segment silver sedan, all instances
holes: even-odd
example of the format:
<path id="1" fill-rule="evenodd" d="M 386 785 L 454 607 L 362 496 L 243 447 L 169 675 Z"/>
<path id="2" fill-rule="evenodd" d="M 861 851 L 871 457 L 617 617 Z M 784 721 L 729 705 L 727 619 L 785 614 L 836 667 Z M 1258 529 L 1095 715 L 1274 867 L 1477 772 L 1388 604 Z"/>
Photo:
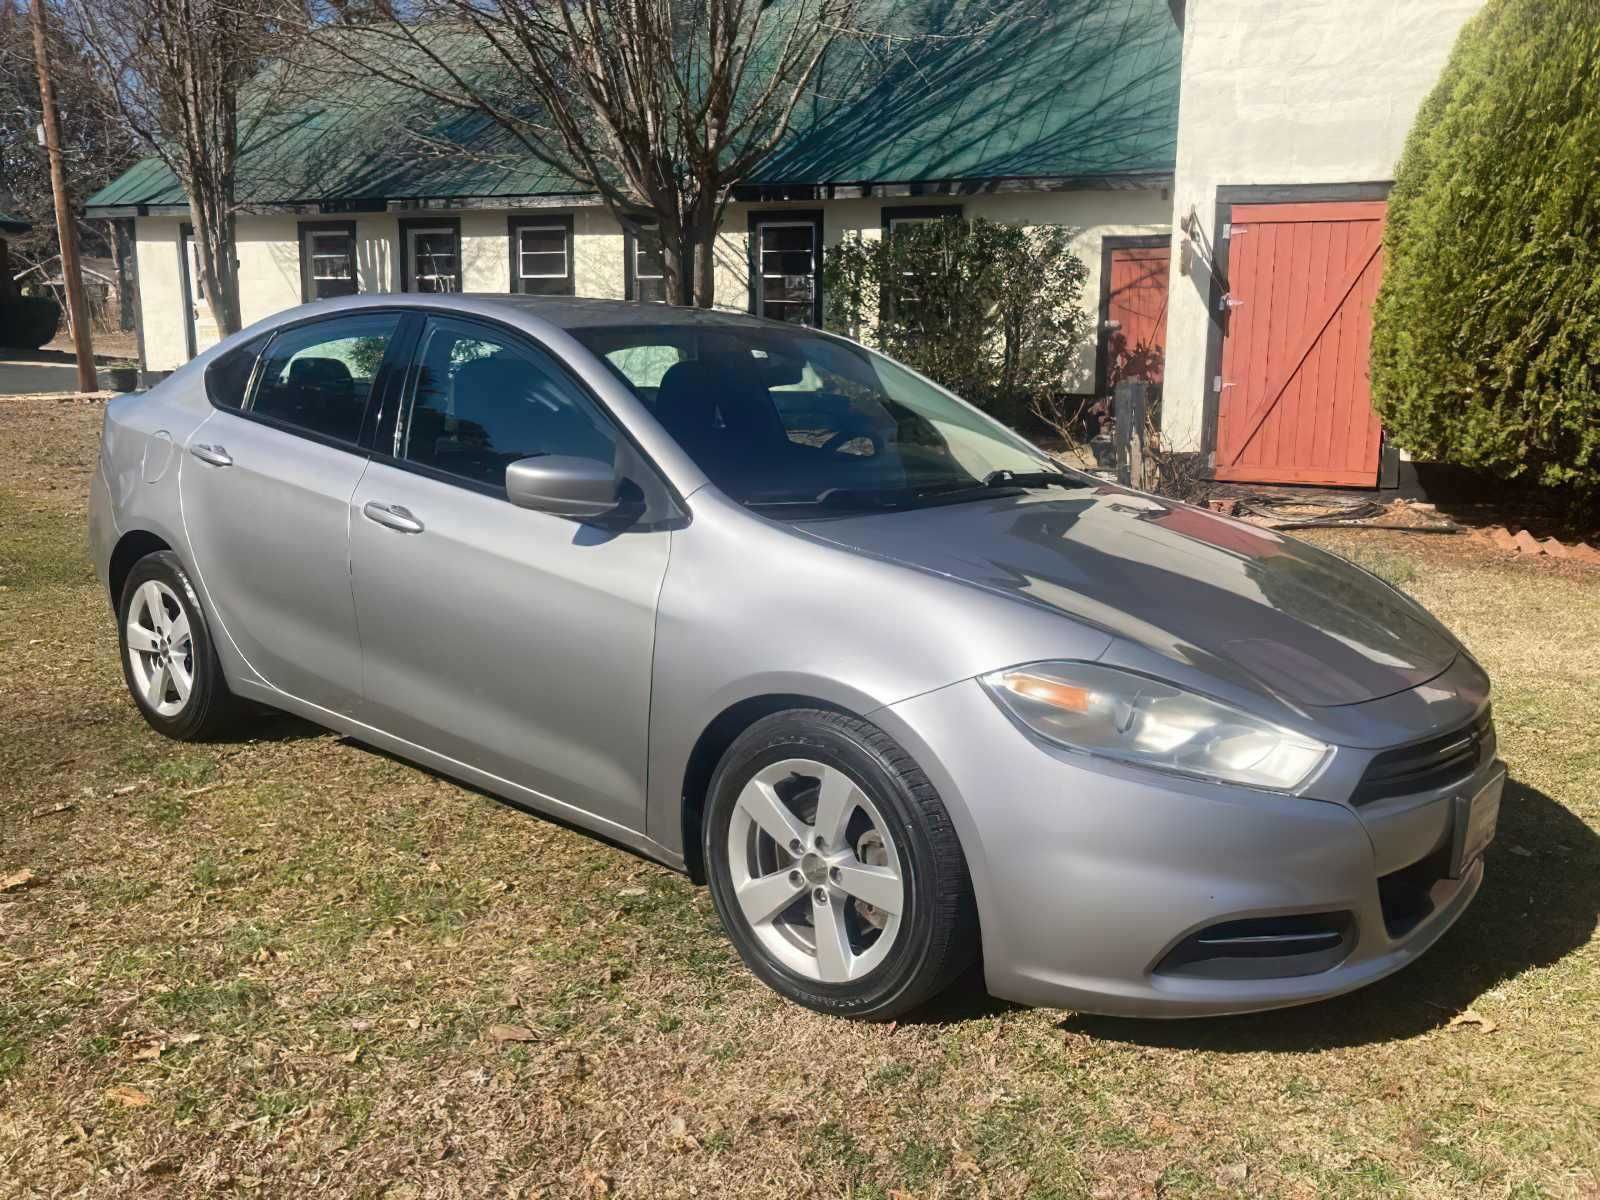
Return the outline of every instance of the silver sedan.
<path id="1" fill-rule="evenodd" d="M 886 1020 L 927 1001 L 978 957 L 995 996 L 1095 1012 L 1168 1016 L 1248 1011 L 1309 1001 L 1364 985 L 1412 961 L 1458 918 L 1479 888 L 1502 789 L 1484 672 L 1415 602 L 1340 559 L 1274 533 L 1075 473 L 917 374 L 842 338 L 739 316 L 617 303 L 456 295 L 352 297 L 286 312 L 226 340 L 150 391 L 110 403 L 90 510 L 93 553 L 116 614 L 129 692 L 151 726 L 176 738 L 214 738 L 264 705 L 294 713 L 635 849 L 706 882 L 730 937 L 753 972 L 784 996 L 827 1013 Z"/>

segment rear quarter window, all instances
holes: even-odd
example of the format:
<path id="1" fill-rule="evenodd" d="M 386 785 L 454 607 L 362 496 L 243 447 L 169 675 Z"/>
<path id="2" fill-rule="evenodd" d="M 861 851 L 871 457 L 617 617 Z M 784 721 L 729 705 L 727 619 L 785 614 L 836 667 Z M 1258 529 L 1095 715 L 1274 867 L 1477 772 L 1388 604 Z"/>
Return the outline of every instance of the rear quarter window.
<path id="1" fill-rule="evenodd" d="M 268 335 L 262 335 L 247 342 L 221 356 L 207 367 L 205 378 L 206 389 L 211 402 L 217 407 L 238 410 L 242 408 L 256 362 L 268 339 Z"/>

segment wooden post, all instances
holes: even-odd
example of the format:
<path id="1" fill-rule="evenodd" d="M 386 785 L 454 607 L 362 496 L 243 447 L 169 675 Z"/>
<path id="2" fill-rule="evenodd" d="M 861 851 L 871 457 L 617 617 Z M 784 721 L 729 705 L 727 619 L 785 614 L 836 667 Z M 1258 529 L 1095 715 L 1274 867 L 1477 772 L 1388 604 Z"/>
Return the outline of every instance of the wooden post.
<path id="1" fill-rule="evenodd" d="M 1123 380 L 1116 385 L 1114 393 L 1115 445 L 1119 483 L 1139 490 L 1147 490 L 1148 474 L 1145 441 L 1151 385 L 1138 380 Z"/>
<path id="2" fill-rule="evenodd" d="M 74 218 L 65 175 L 54 89 L 51 81 L 46 30 L 45 0 L 31 0 L 32 33 L 41 99 L 41 115 L 49 163 L 60 247 L 63 282 L 67 294 L 69 323 L 76 353 L 79 392 L 91 392 L 98 390 L 90 327 L 80 268 Z"/>

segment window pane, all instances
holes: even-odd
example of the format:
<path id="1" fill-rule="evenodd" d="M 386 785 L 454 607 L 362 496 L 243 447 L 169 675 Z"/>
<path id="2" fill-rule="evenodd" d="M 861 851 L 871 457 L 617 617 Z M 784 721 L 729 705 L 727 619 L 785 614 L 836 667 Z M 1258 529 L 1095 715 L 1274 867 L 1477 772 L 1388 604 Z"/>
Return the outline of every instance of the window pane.
<path id="1" fill-rule="evenodd" d="M 355 294 L 356 289 L 353 247 L 353 239 L 343 232 L 313 232 L 307 236 L 310 265 L 312 299 L 316 299 Z"/>
<path id="2" fill-rule="evenodd" d="M 585 395 L 552 363 L 530 347 L 499 338 L 477 326 L 446 320 L 431 321 L 421 349 L 421 362 L 404 431 L 402 456 L 407 460 L 482 483 L 503 487 L 506 467 L 517 459 L 539 455 L 572 455 L 612 462 L 615 447 L 609 426 Z"/>
<path id="3" fill-rule="evenodd" d="M 640 278 L 651 277 L 660 277 L 664 275 L 664 262 L 659 230 L 651 226 L 641 232 L 635 243 L 636 255 L 636 276 Z"/>
<path id="4" fill-rule="evenodd" d="M 565 256 L 566 242 L 566 230 L 561 227 L 535 227 L 520 230 L 521 250 L 525 253 L 556 253 Z"/>
<path id="5" fill-rule="evenodd" d="M 319 322 L 282 333 L 272 341 L 250 410 L 307 431 L 349 442 L 359 441 L 363 416 L 372 385 L 399 320 L 395 314 L 374 314 Z"/>
<path id="6" fill-rule="evenodd" d="M 453 229 L 417 230 L 411 232 L 411 249 L 413 284 L 414 290 L 421 292 L 452 292 L 456 290 L 456 275 L 458 267 L 457 238 Z"/>
<path id="7" fill-rule="evenodd" d="M 634 386 L 661 424 L 719 488 L 737 501 L 810 513 L 929 504 L 984 495 L 981 483 L 995 470 L 1030 471 L 1049 469 L 1049 459 L 997 423 L 955 401 L 879 355 L 799 329 L 785 331 L 774 326 L 685 328 L 638 325 L 572 329 L 572 334 L 634 382 L 632 355 L 670 346 L 680 359 L 651 380 L 654 389 Z"/>
<path id="8" fill-rule="evenodd" d="M 813 269 L 810 250 L 802 251 L 766 252 L 762 255 L 761 267 L 763 275 L 810 275 Z"/>
<path id="9" fill-rule="evenodd" d="M 267 340 L 265 336 L 256 338 L 224 355 L 209 366 L 206 372 L 206 387 L 212 402 L 218 406 L 236 409 L 242 408 L 247 387 L 258 357 Z"/>
<path id="10" fill-rule="evenodd" d="M 637 297 L 640 301 L 665 303 L 667 298 L 664 278 L 656 278 L 638 277 L 636 281 L 636 291 Z"/>
<path id="11" fill-rule="evenodd" d="M 809 256 L 812 246 L 814 228 L 810 225 L 802 226 L 769 226 L 762 226 L 762 247 L 764 251 L 803 251 Z"/>
<path id="12" fill-rule="evenodd" d="M 566 278 L 566 256 L 563 250 L 557 252 L 533 251 L 525 251 L 520 256 L 520 271 L 523 278 Z"/>
<path id="13" fill-rule="evenodd" d="M 784 301 L 795 302 L 809 302 L 812 295 L 810 278 L 806 276 L 765 276 L 762 281 L 762 294 L 765 304 Z"/>

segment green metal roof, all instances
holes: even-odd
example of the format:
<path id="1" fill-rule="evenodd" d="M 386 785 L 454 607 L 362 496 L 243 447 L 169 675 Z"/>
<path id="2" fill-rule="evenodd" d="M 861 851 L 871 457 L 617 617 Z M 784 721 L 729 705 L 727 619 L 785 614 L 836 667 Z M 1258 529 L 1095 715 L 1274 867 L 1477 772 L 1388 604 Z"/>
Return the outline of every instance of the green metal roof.
<path id="1" fill-rule="evenodd" d="M 1180 36 L 1166 0 L 1016 0 L 1020 17 L 1005 19 L 1006 5 L 987 0 L 928 0 L 909 6 L 885 1 L 876 28 L 890 36 L 834 44 L 808 99 L 801 102 L 784 143 L 747 182 L 752 185 L 846 185 L 1039 178 L 1087 180 L 1171 175 L 1175 158 Z M 301 103 L 252 134 L 240 160 L 239 200 L 251 205 L 348 204 L 394 200 L 502 199 L 580 194 L 589 190 L 534 159 L 487 116 L 441 108 L 367 78 L 347 92 Z M 88 209 L 185 204 L 183 189 L 163 164 L 148 158 L 87 199 Z M 372 136 L 378 113 L 399 122 L 446 153 L 420 154 L 414 139 Z"/>
<path id="2" fill-rule="evenodd" d="M 0 233 L 20 234 L 28 232 L 32 227 L 31 223 L 0 210 Z"/>

